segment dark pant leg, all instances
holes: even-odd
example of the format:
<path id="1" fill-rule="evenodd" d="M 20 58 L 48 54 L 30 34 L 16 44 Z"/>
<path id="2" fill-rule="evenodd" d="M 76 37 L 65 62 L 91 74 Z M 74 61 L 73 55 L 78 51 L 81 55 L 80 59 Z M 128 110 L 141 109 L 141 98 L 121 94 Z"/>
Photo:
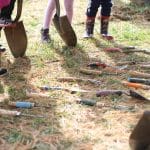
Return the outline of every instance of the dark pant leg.
<path id="1" fill-rule="evenodd" d="M 101 16 L 110 16 L 111 12 L 112 4 L 112 0 L 101 0 Z"/>
<path id="2" fill-rule="evenodd" d="M 16 0 L 11 0 L 10 4 L 2 9 L 1 12 L 0 17 L 3 18 L 11 19 L 11 15 L 14 8 L 14 7 Z"/>
<path id="3" fill-rule="evenodd" d="M 100 0 L 89 0 L 89 3 L 87 8 L 86 15 L 89 17 L 96 17 L 97 12 L 100 5 Z"/>

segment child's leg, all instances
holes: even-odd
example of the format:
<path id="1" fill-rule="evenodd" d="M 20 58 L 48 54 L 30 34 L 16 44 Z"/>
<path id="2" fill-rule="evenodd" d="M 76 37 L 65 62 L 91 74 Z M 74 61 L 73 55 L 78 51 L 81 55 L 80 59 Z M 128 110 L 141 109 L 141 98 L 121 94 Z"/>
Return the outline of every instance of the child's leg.
<path id="1" fill-rule="evenodd" d="M 93 36 L 93 32 L 94 28 L 95 19 L 98 9 L 100 5 L 100 0 L 90 0 L 87 8 L 86 15 L 87 16 L 86 21 L 86 30 L 84 36 L 84 38 L 89 38 Z"/>
<path id="2" fill-rule="evenodd" d="M 53 14 L 55 7 L 55 0 L 49 0 L 48 3 L 45 13 L 43 26 L 41 30 L 41 38 L 42 42 L 50 43 L 49 42 L 51 41 L 49 33 L 49 29 L 52 21 Z"/>
<path id="3" fill-rule="evenodd" d="M 112 4 L 112 0 L 101 0 L 101 5 L 102 7 L 101 12 L 101 16 L 105 16 L 110 17 L 111 13 Z"/>
<path id="4" fill-rule="evenodd" d="M 1 11 L 0 18 L 2 18 L 11 19 L 11 15 L 13 11 L 16 0 L 11 0 L 10 4 L 2 9 Z"/>
<path id="5" fill-rule="evenodd" d="M 49 0 L 48 3 L 45 13 L 44 21 L 43 28 L 44 29 L 48 29 L 50 26 L 52 19 L 53 14 L 55 7 L 55 0 Z"/>
<path id="6" fill-rule="evenodd" d="M 3 68 L 1 68 L 1 56 L 2 54 L 5 50 L 5 48 L 2 48 L 0 44 L 0 76 L 2 76 L 6 74 L 7 73 L 7 69 Z"/>
<path id="7" fill-rule="evenodd" d="M 96 17 L 97 12 L 100 5 L 100 0 L 89 0 L 89 2 L 86 13 L 87 17 L 94 18 L 92 17 Z"/>
<path id="8" fill-rule="evenodd" d="M 70 23 L 72 22 L 73 12 L 73 6 L 74 0 L 64 0 L 64 4 L 66 12 L 66 14 L 68 18 Z"/>
<path id="9" fill-rule="evenodd" d="M 111 40 L 114 38 L 112 36 L 108 36 L 108 31 L 109 19 L 111 12 L 112 5 L 112 1 L 110 0 L 101 0 L 101 8 L 102 6 L 101 11 L 101 29 L 100 30 L 102 31 L 100 31 L 104 38 L 106 38 L 107 40 Z"/>

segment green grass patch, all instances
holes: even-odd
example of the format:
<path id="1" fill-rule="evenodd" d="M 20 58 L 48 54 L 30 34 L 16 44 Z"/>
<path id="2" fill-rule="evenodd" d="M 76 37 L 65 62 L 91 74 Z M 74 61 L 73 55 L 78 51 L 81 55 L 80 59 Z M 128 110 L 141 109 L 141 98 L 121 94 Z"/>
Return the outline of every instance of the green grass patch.
<path id="1" fill-rule="evenodd" d="M 20 142 L 24 144 L 29 143 L 33 140 L 32 139 L 31 135 L 26 135 L 21 132 L 14 129 L 12 130 L 11 130 L 9 134 L 3 138 L 7 141 L 7 142 L 11 144 L 12 143 Z"/>
<path id="2" fill-rule="evenodd" d="M 135 46 L 139 45 L 143 45 L 142 44 L 147 42 L 147 44 L 150 40 L 150 30 L 146 28 L 137 26 L 134 24 L 130 22 L 122 22 L 118 23 L 114 23 L 112 26 L 112 34 L 116 37 L 118 41 L 123 42 L 128 42 L 128 44 L 135 45 Z M 118 29 L 119 27 L 119 31 Z"/>

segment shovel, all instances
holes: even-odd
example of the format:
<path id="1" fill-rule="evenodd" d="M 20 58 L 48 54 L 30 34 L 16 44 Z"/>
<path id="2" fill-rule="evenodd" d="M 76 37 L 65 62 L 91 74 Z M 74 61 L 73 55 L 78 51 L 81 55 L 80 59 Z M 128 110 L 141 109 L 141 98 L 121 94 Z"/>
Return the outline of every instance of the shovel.
<path id="1" fill-rule="evenodd" d="M 27 48 L 27 37 L 23 22 L 22 21 L 18 22 L 18 21 L 20 18 L 22 10 L 22 6 L 23 0 L 17 0 L 17 13 L 16 17 L 12 22 L 12 23 L 7 25 L 7 24 L 3 26 L 4 28 L 5 35 L 8 43 L 8 45 L 10 49 L 12 54 L 15 58 L 24 56 L 25 52 Z"/>
<path id="2" fill-rule="evenodd" d="M 145 111 L 135 127 L 133 131 L 130 136 L 129 141 L 130 146 L 132 150 L 149 150 L 150 148 L 150 111 Z"/>
<path id="3" fill-rule="evenodd" d="M 12 53 L 15 58 L 24 56 L 27 46 L 27 38 L 24 26 L 22 21 L 18 22 L 17 22 L 15 27 L 11 27 L 7 28 L 4 29 L 5 34 L 8 44 L 9 47 Z"/>
<path id="4" fill-rule="evenodd" d="M 60 17 L 60 5 L 59 0 L 55 0 L 56 4 L 56 14 L 54 15 L 53 22 L 56 29 L 60 36 L 67 46 L 72 46 L 72 47 L 76 46 L 77 42 L 77 38 L 75 33 L 66 15 Z"/>

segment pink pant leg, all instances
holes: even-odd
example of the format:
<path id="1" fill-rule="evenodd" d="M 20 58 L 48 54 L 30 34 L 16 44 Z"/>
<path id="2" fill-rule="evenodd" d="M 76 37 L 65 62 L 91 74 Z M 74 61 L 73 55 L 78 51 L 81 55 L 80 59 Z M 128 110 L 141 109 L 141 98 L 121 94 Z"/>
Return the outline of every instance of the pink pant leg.
<path id="1" fill-rule="evenodd" d="M 48 3 L 48 5 L 45 12 L 44 22 L 43 27 L 44 29 L 48 29 L 50 27 L 53 15 L 55 8 L 55 0 L 49 0 Z M 74 0 L 64 0 L 65 10 L 66 10 L 66 14 L 71 24 L 72 21 L 73 13 L 73 4 Z"/>
<path id="2" fill-rule="evenodd" d="M 48 29 L 50 27 L 53 15 L 55 8 L 55 0 L 48 0 L 48 3 L 45 13 L 44 21 L 43 25 L 43 29 Z"/>
<path id="3" fill-rule="evenodd" d="M 0 9 L 1 9 L 6 6 L 9 5 L 10 1 L 11 0 L 0 0 Z"/>
<path id="4" fill-rule="evenodd" d="M 68 18 L 70 23 L 72 22 L 73 12 L 73 4 L 74 0 L 64 0 L 64 4 L 66 12 L 66 14 Z"/>

